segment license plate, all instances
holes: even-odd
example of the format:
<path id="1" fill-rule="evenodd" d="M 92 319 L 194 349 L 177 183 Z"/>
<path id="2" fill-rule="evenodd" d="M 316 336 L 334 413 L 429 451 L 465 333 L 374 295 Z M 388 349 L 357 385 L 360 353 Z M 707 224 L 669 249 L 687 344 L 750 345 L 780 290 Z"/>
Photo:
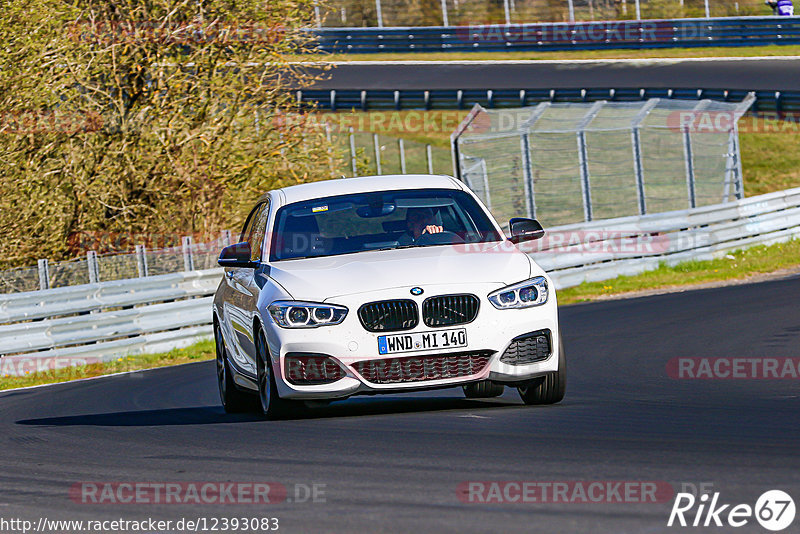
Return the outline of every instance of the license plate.
<path id="1" fill-rule="evenodd" d="M 392 335 L 384 335 L 378 337 L 378 347 L 380 355 L 409 352 L 466 347 L 467 343 L 466 328 L 455 329 Z"/>

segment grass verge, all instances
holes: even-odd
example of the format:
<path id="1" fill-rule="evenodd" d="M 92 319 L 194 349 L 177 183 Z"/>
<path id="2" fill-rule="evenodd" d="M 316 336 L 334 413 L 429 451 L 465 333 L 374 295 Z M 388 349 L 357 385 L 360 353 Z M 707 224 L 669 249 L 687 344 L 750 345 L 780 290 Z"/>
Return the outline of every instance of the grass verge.
<path id="1" fill-rule="evenodd" d="M 215 357 L 215 346 L 213 340 L 204 340 L 185 348 L 172 350 L 168 352 L 153 354 L 139 354 L 122 357 L 112 361 L 30 373 L 22 376 L 0 376 L 0 391 L 17 388 L 70 381 L 129 371 L 156 368 L 212 359 Z"/>
<path id="2" fill-rule="evenodd" d="M 509 60 L 573 60 L 596 59 L 644 59 L 710 57 L 741 57 L 786 56 L 800 55 L 800 45 L 769 45 L 768 46 L 689 48 L 649 49 L 590 50 L 582 51 L 518 51 L 478 52 L 422 52 L 359 54 L 320 54 L 297 56 L 296 61 L 322 61 L 337 62 L 360 61 L 453 61 L 476 60 L 498 61 Z"/>
<path id="3" fill-rule="evenodd" d="M 689 261 L 670 266 L 663 263 L 657 269 L 630 276 L 620 276 L 616 278 L 598 282 L 585 283 L 558 291 L 558 299 L 560 305 L 603 299 L 613 295 L 621 295 L 649 290 L 660 290 L 677 288 L 689 289 L 693 286 L 710 283 L 754 278 L 758 275 L 772 273 L 785 269 L 800 268 L 800 240 L 796 240 L 765 246 L 757 246 L 728 253 L 725 257 L 708 261 Z"/>

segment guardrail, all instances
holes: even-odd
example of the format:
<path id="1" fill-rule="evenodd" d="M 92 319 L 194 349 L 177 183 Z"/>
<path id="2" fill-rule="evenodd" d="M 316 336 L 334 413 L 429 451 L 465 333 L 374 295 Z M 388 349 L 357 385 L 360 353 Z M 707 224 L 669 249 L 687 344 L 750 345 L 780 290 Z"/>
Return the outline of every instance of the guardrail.
<path id="1" fill-rule="evenodd" d="M 17 375 L 63 367 L 111 360 L 127 354 L 160 352 L 187 345 L 212 335 L 211 322 L 211 300 L 223 273 L 221 268 L 162 275 L 144 278 L 106 282 L 4 295 L 0 304 L 0 324 L 0 369 L 0 375 Z"/>
<path id="2" fill-rule="evenodd" d="M 0 375 L 15 375 L 67 366 L 111 360 L 127 354 L 159 352 L 186 345 L 211 335 L 211 299 L 221 277 L 222 269 L 206 270 L 5 295 L 0 303 L 0 361 Z M 528 243 L 526 250 L 550 273 L 559 288 L 638 273 L 655 268 L 662 262 L 673 264 L 683 261 L 711 259 L 732 250 L 758 244 L 770 244 L 800 236 L 800 187 L 722 204 L 680 211 L 575 224 L 549 229 L 545 240 Z"/>
<path id="3" fill-rule="evenodd" d="M 800 17 L 731 17 L 733 18 L 670 19 L 631 21 L 611 21 L 564 23 L 545 23 L 457 26 L 373 28 L 322 28 L 314 30 L 319 51 L 335 53 L 507 51 L 625 49 L 725 46 L 789 45 L 800 43 Z"/>
<path id="4" fill-rule="evenodd" d="M 529 106 L 544 102 L 592 102 L 600 100 L 615 101 L 638 101 L 653 98 L 710 100 L 740 102 L 752 91 L 756 96 L 751 112 L 781 116 L 800 113 L 800 91 L 754 91 L 699 88 L 595 88 L 553 89 L 532 89 L 520 88 L 499 90 L 488 89 L 452 90 L 298 90 L 295 95 L 298 102 L 309 104 L 319 109 L 333 111 L 354 109 L 364 111 L 376 110 L 435 109 L 468 109 L 477 104 L 485 108 L 509 108 Z"/>
<path id="5" fill-rule="evenodd" d="M 657 268 L 662 261 L 670 265 L 690 260 L 709 260 L 729 251 L 759 244 L 770 244 L 787 240 L 800 236 L 800 188 L 747 198 L 722 204 L 685 210 L 568 225 L 550 229 L 543 243 L 531 245 L 536 248 L 530 252 L 539 265 L 550 273 L 558 288 L 574 286 L 586 281 L 602 281 L 622 275 L 631 275 Z"/>

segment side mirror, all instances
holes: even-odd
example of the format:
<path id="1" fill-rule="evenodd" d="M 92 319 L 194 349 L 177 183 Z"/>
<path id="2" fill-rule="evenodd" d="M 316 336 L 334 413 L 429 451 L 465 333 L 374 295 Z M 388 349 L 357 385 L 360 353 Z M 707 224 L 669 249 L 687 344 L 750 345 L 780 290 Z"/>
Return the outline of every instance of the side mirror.
<path id="1" fill-rule="evenodd" d="M 250 268 L 255 267 L 255 263 L 251 261 L 251 248 L 249 242 L 241 242 L 223 248 L 218 259 L 218 265 L 225 267 L 229 267 Z"/>
<path id="2" fill-rule="evenodd" d="M 516 244 L 526 241 L 541 239 L 546 233 L 539 222 L 533 219 L 523 218 L 512 218 L 509 222 L 509 227 L 511 235 L 509 239 L 512 242 Z"/>

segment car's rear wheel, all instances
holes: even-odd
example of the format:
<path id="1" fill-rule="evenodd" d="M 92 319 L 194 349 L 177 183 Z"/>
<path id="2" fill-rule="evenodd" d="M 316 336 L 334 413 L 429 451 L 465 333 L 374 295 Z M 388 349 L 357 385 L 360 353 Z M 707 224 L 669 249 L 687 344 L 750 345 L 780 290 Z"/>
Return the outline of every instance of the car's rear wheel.
<path id="1" fill-rule="evenodd" d="M 502 395 L 505 389 L 504 385 L 495 383 L 489 380 L 485 380 L 473 383 L 463 386 L 463 390 L 466 397 L 470 399 L 479 398 L 487 398 L 496 397 Z"/>
<path id="2" fill-rule="evenodd" d="M 261 413 L 268 419 L 273 419 L 290 415 L 293 410 L 297 408 L 298 403 L 280 398 L 277 392 L 277 387 L 271 364 L 271 360 L 263 331 L 258 330 L 256 337 L 256 354 L 258 389 L 258 396 L 260 401 Z"/>
<path id="3" fill-rule="evenodd" d="M 253 397 L 237 389 L 234 383 L 227 360 L 224 342 L 218 325 L 214 324 L 214 333 L 216 352 L 216 364 L 217 378 L 221 402 L 224 408 L 227 413 L 238 413 L 246 411 L 252 407 L 252 403 Z"/>
<path id="4" fill-rule="evenodd" d="M 525 404 L 530 405 L 553 404 L 560 402 L 564 398 L 566 386 L 566 362 L 562 339 L 559 331 L 558 364 L 558 370 L 554 372 L 550 373 L 523 387 L 518 388 L 520 396 Z"/>

